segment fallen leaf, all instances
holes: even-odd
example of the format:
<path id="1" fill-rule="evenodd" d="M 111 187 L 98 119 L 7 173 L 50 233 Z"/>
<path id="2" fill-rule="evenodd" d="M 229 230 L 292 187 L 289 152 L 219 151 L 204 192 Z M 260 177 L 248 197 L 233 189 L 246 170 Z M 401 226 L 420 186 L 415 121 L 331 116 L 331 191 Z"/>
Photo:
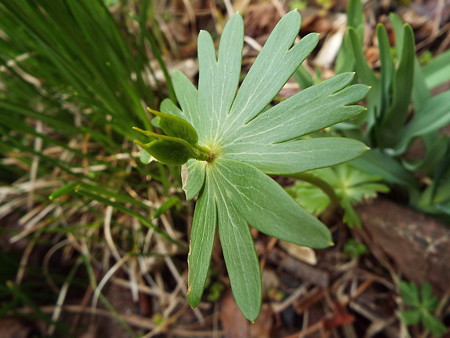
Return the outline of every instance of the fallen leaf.
<path id="1" fill-rule="evenodd" d="M 311 265 L 316 265 L 317 263 L 317 258 L 315 253 L 313 249 L 307 247 L 301 246 L 288 242 L 280 240 L 279 243 L 282 248 L 290 255 L 299 260 L 307 263 Z"/>

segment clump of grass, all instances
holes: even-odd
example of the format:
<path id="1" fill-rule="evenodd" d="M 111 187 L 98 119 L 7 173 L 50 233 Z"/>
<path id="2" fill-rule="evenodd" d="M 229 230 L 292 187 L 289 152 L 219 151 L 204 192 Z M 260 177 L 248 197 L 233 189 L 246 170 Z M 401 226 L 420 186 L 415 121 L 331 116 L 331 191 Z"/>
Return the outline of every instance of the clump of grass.
<path id="1" fill-rule="evenodd" d="M 103 296 L 104 286 L 113 281 L 130 290 L 133 300 L 137 303 L 141 285 L 152 285 L 145 290 L 160 299 L 166 299 L 171 291 L 170 308 L 159 308 L 164 321 L 173 314 L 184 290 L 180 287 L 168 292 L 160 283 L 162 266 L 167 266 L 172 278 L 182 286 L 182 275 L 173 262 L 173 255 L 186 251 L 183 235 L 174 225 L 169 209 L 182 207 L 178 198 L 169 198 L 176 192 L 178 170 L 153 163 L 148 167 L 135 162 L 134 145 L 130 140 L 140 136 L 130 128 L 137 124 L 152 128 L 144 107 L 157 105 L 162 95 L 174 98 L 171 84 L 155 35 L 146 27 L 154 5 L 148 0 L 115 7 L 113 13 L 100 1 L 89 2 L 44 0 L 1 2 L 0 7 L 0 109 L 2 116 L 0 123 L 0 217 L 8 232 L 2 234 L 12 246 L 24 246 L 22 255 L 7 279 L 1 281 L 1 299 L 9 304 L 0 315 L 9 315 L 14 308 L 16 313 L 46 322 L 46 334 L 65 333 L 74 329 L 56 325 L 67 305 L 70 289 L 82 288 L 88 303 L 81 304 L 78 311 L 96 313 L 97 303 L 107 308 L 109 316 L 115 317 L 129 333 L 134 333 L 129 323 Z M 28 293 L 25 286 L 30 277 L 30 267 L 43 247 L 45 253 L 39 257 L 41 289 L 53 291 L 48 299 L 38 301 L 36 293 Z M 56 279 L 51 267 L 60 263 L 68 273 Z M 156 78 L 154 65 L 167 76 L 163 82 Z M 119 279 L 120 272 L 129 279 Z"/>

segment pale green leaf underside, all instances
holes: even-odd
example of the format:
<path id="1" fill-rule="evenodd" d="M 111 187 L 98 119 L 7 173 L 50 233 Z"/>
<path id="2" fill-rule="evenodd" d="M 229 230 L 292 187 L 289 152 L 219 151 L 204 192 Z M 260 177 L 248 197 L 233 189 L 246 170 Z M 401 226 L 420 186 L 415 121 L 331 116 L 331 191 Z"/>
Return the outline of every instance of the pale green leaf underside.
<path id="1" fill-rule="evenodd" d="M 152 157 L 148 152 L 141 148 L 139 156 L 140 160 L 143 164 L 149 164 L 151 161 Z"/>
<path id="2" fill-rule="evenodd" d="M 200 144 L 211 149 L 216 156 L 211 162 L 189 160 L 183 170 L 183 186 L 188 200 L 200 194 L 194 214 L 189 257 L 188 299 L 191 306 L 195 306 L 200 302 L 207 277 L 215 231 L 217 225 L 233 293 L 240 309 L 249 320 L 255 320 L 261 307 L 261 280 L 258 260 L 248 226 L 252 226 L 264 233 L 290 242 L 315 248 L 324 248 L 332 245 L 331 234 L 325 225 L 302 208 L 273 180 L 263 173 L 280 174 L 299 172 L 343 162 L 361 155 L 367 148 L 357 141 L 338 138 L 298 139 L 299 137 L 354 117 L 365 108 L 352 105 L 367 95 L 368 87 L 361 85 L 349 85 L 354 77 L 352 73 L 342 74 L 304 90 L 270 109 L 262 112 L 317 44 L 318 34 L 310 34 L 293 45 L 301 24 L 301 19 L 298 11 L 292 11 L 281 19 L 267 41 L 238 91 L 243 42 L 243 23 L 240 15 L 233 16 L 224 28 L 217 57 L 212 37 L 204 30 L 198 35 L 199 73 L 198 91 L 182 73 L 176 72 L 172 76 L 174 88 L 181 110 L 169 101 L 163 101 L 161 111 L 185 118 L 197 131 Z"/>
<path id="3" fill-rule="evenodd" d="M 172 80 L 176 96 L 178 100 L 181 107 L 182 113 L 187 121 L 192 124 L 195 129 L 199 132 L 200 121 L 200 117 L 198 113 L 198 93 L 197 89 L 191 82 L 183 73 L 179 71 L 175 71 L 172 76 Z M 163 103 L 164 105 L 166 100 L 164 100 Z"/>
<path id="4" fill-rule="evenodd" d="M 233 103 L 227 122 L 227 128 L 222 132 L 224 134 L 249 121 L 259 113 L 272 100 L 303 61 L 308 56 L 318 43 L 318 34 L 310 34 L 306 36 L 293 46 L 292 45 L 298 33 L 301 23 L 301 15 L 296 11 L 291 11 L 280 20 L 272 32 L 260 53 L 245 78 Z"/>
<path id="5" fill-rule="evenodd" d="M 191 307 L 196 307 L 201 299 L 205 285 L 210 263 L 215 234 L 217 215 L 216 205 L 214 197 L 214 187 L 208 179 L 203 192 L 199 198 L 196 205 L 193 221 L 190 239 L 190 248 L 188 258 L 189 271 L 188 276 L 188 292 L 187 297 Z"/>
<path id="6" fill-rule="evenodd" d="M 360 106 L 350 105 L 361 100 L 367 95 L 369 87 L 359 84 L 346 87 L 354 77 L 354 73 L 345 73 L 336 76 L 317 85 L 308 88 L 296 94 L 284 101 L 265 111 L 248 123 L 237 128 L 227 136 L 224 145 L 230 145 L 234 143 L 275 143 L 293 139 L 321 129 L 356 116 L 366 108 Z"/>
<path id="7" fill-rule="evenodd" d="M 224 148 L 224 158 L 243 161 L 252 165 L 266 173 L 271 174 L 287 174 L 296 173 L 342 163 L 355 158 L 363 154 L 368 148 L 362 143 L 356 140 L 334 137 L 322 138 L 299 140 L 275 144 L 247 143 L 237 143 Z"/>
<path id="8" fill-rule="evenodd" d="M 331 235 L 326 226 L 304 210 L 274 181 L 259 170 L 248 164 L 229 159 L 220 158 L 216 160 L 211 168 L 211 173 L 214 177 L 218 188 L 227 199 L 229 203 L 233 204 L 241 216 L 245 218 L 247 222 L 265 234 L 298 244 L 316 248 L 324 248 L 332 245 Z"/>
<path id="9" fill-rule="evenodd" d="M 258 259 L 248 225 L 244 218 L 240 216 L 239 212 L 232 203 L 229 203 L 227 193 L 219 188 L 218 182 L 216 182 L 215 194 L 217 199 L 218 217 L 218 225 L 220 240 L 233 294 L 237 304 L 244 315 L 248 320 L 252 321 L 256 320 L 260 310 L 261 305 L 262 291 L 261 276 Z M 215 174 L 213 179 L 220 179 Z"/>
<path id="10" fill-rule="evenodd" d="M 203 186 L 205 179 L 205 173 L 206 161 L 199 161 L 191 159 L 183 166 L 182 171 L 182 187 L 186 194 L 186 199 L 190 200 L 196 196 L 200 191 Z"/>
<path id="11" fill-rule="evenodd" d="M 221 37 L 218 58 L 216 58 L 215 48 L 211 37 L 209 33 L 205 31 L 200 32 L 198 40 L 198 54 L 200 71 L 199 76 L 198 105 L 198 113 L 200 120 L 199 128 L 200 140 L 207 141 L 216 137 L 221 123 L 226 117 L 229 112 L 237 90 L 241 68 L 241 64 L 244 34 L 243 21 L 240 15 L 236 13 L 228 22 Z"/>
<path id="12" fill-rule="evenodd" d="M 160 111 L 168 114 L 172 114 L 173 115 L 184 119 L 189 122 L 189 120 L 185 113 L 178 108 L 170 99 L 165 99 L 161 102 L 160 107 Z"/>

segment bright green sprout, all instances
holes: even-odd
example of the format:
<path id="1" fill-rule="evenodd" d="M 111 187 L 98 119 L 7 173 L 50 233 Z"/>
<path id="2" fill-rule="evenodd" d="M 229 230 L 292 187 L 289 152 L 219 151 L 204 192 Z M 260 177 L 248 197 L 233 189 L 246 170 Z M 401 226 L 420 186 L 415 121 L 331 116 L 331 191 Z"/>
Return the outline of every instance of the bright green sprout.
<path id="1" fill-rule="evenodd" d="M 182 172 L 183 185 L 188 201 L 198 195 L 190 239 L 188 290 L 188 301 L 193 308 L 201 301 L 207 277 L 216 230 L 218 231 L 231 286 L 236 302 L 246 318 L 253 322 L 259 314 L 262 299 L 261 276 L 258 259 L 248 224 L 265 234 L 298 244 L 315 248 L 325 248 L 333 244 L 328 228 L 298 205 L 279 185 L 266 174 L 291 174 L 345 162 L 363 154 L 368 149 L 363 143 L 345 138 L 333 137 L 300 139 L 305 135 L 356 116 L 365 109 L 354 104 L 367 96 L 368 87 L 363 85 L 349 85 L 353 79 L 354 73 L 345 73 L 304 90 L 276 105 L 266 109 L 275 96 L 318 43 L 318 34 L 309 34 L 293 45 L 302 23 L 298 11 L 291 11 L 279 21 L 238 90 L 244 34 L 242 17 L 237 13 L 230 19 L 223 32 L 217 57 L 212 37 L 205 31 L 201 31 L 198 38 L 199 78 L 198 89 L 180 72 L 176 71 L 172 76 L 173 84 L 181 109 L 168 99 L 162 102 L 160 109 L 163 113 L 153 111 L 165 136 L 139 130 L 153 139 L 149 144 L 137 143 L 146 151 L 162 162 L 169 164 L 184 164 Z"/>
<path id="2" fill-rule="evenodd" d="M 447 330 L 446 326 L 433 315 L 433 313 L 438 306 L 439 301 L 437 297 L 433 295 L 431 285 L 425 282 L 419 290 L 413 282 L 408 283 L 402 280 L 399 285 L 399 292 L 404 304 L 408 308 L 401 312 L 400 317 L 406 325 L 416 325 L 421 322 L 426 329 L 430 331 L 433 337 L 441 337 Z"/>

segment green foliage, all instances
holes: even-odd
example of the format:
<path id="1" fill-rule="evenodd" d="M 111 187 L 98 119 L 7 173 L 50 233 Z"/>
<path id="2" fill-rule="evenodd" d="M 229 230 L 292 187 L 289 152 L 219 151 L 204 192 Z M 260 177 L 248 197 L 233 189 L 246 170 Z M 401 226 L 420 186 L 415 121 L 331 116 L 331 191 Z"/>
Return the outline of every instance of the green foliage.
<path id="1" fill-rule="evenodd" d="M 304 9 L 308 6 L 308 2 L 304 0 L 294 0 L 289 2 L 289 6 L 291 10 L 295 10 L 295 9 L 300 11 Z"/>
<path id="2" fill-rule="evenodd" d="M 449 136 L 439 134 L 439 130 L 450 123 L 450 90 L 431 97 L 430 89 L 450 79 L 450 74 L 447 70 L 450 58 L 449 51 L 421 66 L 415 55 L 414 35 L 410 26 L 403 23 L 397 15 L 391 14 L 390 19 L 395 35 L 395 45 L 391 48 L 386 28 L 379 23 L 376 29 L 381 66 L 379 73 L 372 70 L 367 63 L 363 51 L 363 8 L 360 0 L 350 0 L 347 12 L 349 25 L 336 65 L 336 72 L 356 70 L 359 81 L 372 87 L 367 100 L 368 111 L 352 123 L 340 124 L 336 128 L 341 134 L 362 140 L 373 149 L 352 163 L 356 167 L 368 173 L 383 176 L 386 182 L 402 186 L 410 195 L 410 204 L 426 212 L 450 219 L 450 194 L 446 188 L 450 183 Z M 404 158 L 413 141 L 419 139 L 424 144 L 425 152 L 421 158 L 415 159 Z M 427 177 L 425 185 L 414 177 Z"/>
<path id="3" fill-rule="evenodd" d="M 440 84 L 450 80 L 450 49 L 429 62 L 427 62 L 423 69 L 423 73 L 425 78 L 426 84 L 428 88 L 433 88 Z"/>
<path id="4" fill-rule="evenodd" d="M 191 158 L 208 161 L 212 155 L 208 149 L 199 145 L 197 132 L 190 123 L 179 117 L 169 114 L 156 111 L 149 108 L 149 110 L 157 116 L 157 125 L 169 136 L 161 135 L 149 131 L 145 131 L 135 127 L 133 129 L 141 133 L 154 139 L 152 142 L 145 144 L 139 141 L 135 141 L 143 150 L 143 160 L 146 161 L 149 154 L 153 155 L 158 160 L 166 164 L 181 165 L 185 163 Z"/>
<path id="5" fill-rule="evenodd" d="M 45 0 L 41 1 L 23 1 L 1 2 L 0 7 L 0 29 L 3 33 L 0 39 L 0 81 L 5 89 L 0 94 L 0 132 L 4 136 L 0 141 L 1 153 L 18 152 L 18 157 L 29 167 L 31 155 L 39 158 L 39 178 L 58 168 L 70 176 L 67 180 L 86 179 L 101 186 L 106 181 L 111 184 L 124 168 L 119 165 L 112 165 L 105 158 L 131 152 L 126 138 L 135 138 L 137 134 L 130 127 L 139 123 L 151 128 L 141 102 L 156 105 L 158 93 L 153 87 L 161 88 L 159 82 L 150 75 L 155 73 L 150 64 L 149 46 L 162 69 L 167 74 L 154 38 L 145 26 L 151 3 L 147 0 L 139 3 L 137 22 L 127 19 L 119 24 L 101 1 L 86 2 Z M 33 145 L 34 140 L 41 140 L 43 150 L 54 147 L 69 152 L 66 157 L 48 156 L 45 151 L 37 151 Z M 86 175 L 77 171 L 82 160 L 92 166 L 106 166 L 105 170 Z M 165 178 L 157 175 L 155 171 L 140 166 L 139 171 L 165 182 Z M 16 168 L 8 176 L 11 180 L 27 173 Z M 88 143 L 87 151 L 79 149 L 83 141 Z M 130 32 L 135 25 L 142 27 L 136 34 Z M 6 165 L 0 164 L 1 171 L 11 172 Z M 171 79 L 167 78 L 168 90 L 171 94 Z M 123 182 L 113 185 L 119 190 Z"/>
<path id="6" fill-rule="evenodd" d="M 413 282 L 409 283 L 402 281 L 400 283 L 399 289 L 404 305 L 408 307 L 408 309 L 401 312 L 400 317 L 406 325 L 415 325 L 422 323 L 425 328 L 431 332 L 433 336 L 440 337 L 448 330 L 433 314 L 438 304 L 438 299 L 432 294 L 432 290 L 430 284 L 424 283 L 419 291 L 417 287 Z"/>
<path id="7" fill-rule="evenodd" d="M 354 239 L 349 239 L 344 245 L 343 250 L 344 252 L 354 258 L 358 258 L 368 252 L 368 250 L 367 246 L 360 242 Z"/>
<path id="8" fill-rule="evenodd" d="M 367 174 L 346 164 L 343 164 L 335 167 L 318 169 L 310 172 L 310 173 L 328 184 L 334 191 L 338 199 L 338 202 L 344 211 L 343 221 L 350 226 L 361 226 L 361 221 L 352 206 L 366 199 L 376 197 L 377 192 L 386 192 L 389 190 L 387 186 L 380 183 L 381 176 Z M 331 203 L 329 196 L 316 185 L 306 182 L 297 181 L 289 191 L 300 204 L 308 211 L 319 216 Z"/>
<path id="9" fill-rule="evenodd" d="M 222 294 L 225 288 L 224 284 L 223 284 L 219 282 L 213 282 L 209 287 L 209 292 L 207 297 L 208 301 L 213 302 L 217 302 L 222 295 Z"/>
<path id="10" fill-rule="evenodd" d="M 117 1 L 81 1 L 25 0 L 0 2 L 0 158 L 0 180 L 7 197 L 2 202 L 8 204 L 18 201 L 12 208 L 12 216 L 4 219 L 16 219 L 30 213 L 30 219 L 44 211 L 43 218 L 36 224 L 16 225 L 21 232 L 7 236 L 24 236 L 30 255 L 35 255 L 35 243 L 49 243 L 57 248 L 63 247 L 70 255 L 61 255 L 70 260 L 82 257 L 90 278 L 92 290 L 97 286 L 96 279 L 104 277 L 98 271 L 108 272 L 108 266 L 97 266 L 114 260 L 102 261 L 102 257 L 117 257 L 116 251 L 123 256 L 135 257 L 147 233 L 156 233 L 158 240 L 168 241 L 186 249 L 182 243 L 169 237 L 166 232 L 156 225 L 155 218 L 172 208 L 181 206 L 179 200 L 163 197 L 174 184 L 173 178 L 179 176 L 179 169 L 163 166 L 155 161 L 148 166 L 134 164 L 132 139 L 141 136 L 130 128 L 137 124 L 152 128 L 142 102 L 152 106 L 157 105 L 162 95 L 174 98 L 170 76 L 163 84 L 155 75 L 155 66 L 168 75 L 155 37 L 156 29 L 149 29 L 149 16 L 154 2 L 147 0 L 135 2 L 124 7 L 120 2 L 111 13 L 105 5 L 114 5 Z M 32 277 L 40 282 L 37 288 L 28 290 L 26 281 L 12 285 L 0 285 L 0 294 L 8 296 L 1 314 L 26 308 L 33 309 L 33 316 L 44 321 L 49 325 L 54 325 L 51 318 L 39 312 L 42 305 L 56 304 L 56 298 L 49 285 L 63 296 L 66 289 L 60 289 L 65 282 L 70 294 L 73 284 L 80 282 L 69 278 L 72 272 L 52 284 L 48 283 L 56 274 L 44 272 Z M 104 227 L 109 213 L 116 252 L 106 244 Z M 27 277 L 31 275 L 26 253 L 20 267 Z M 122 320 L 100 294 L 101 300 L 115 319 Z M 123 260 L 123 268 L 135 269 L 137 260 Z M 134 198 L 142 192 L 153 196 L 151 206 L 146 199 Z M 67 336 L 66 332 L 59 330 L 56 323 L 57 335 Z M 41 298 L 51 296 L 50 302 Z M 22 191 L 22 185 L 31 188 Z M 134 336 L 130 328 L 128 336 Z M 150 246 L 142 251 L 154 249 Z"/>
<path id="11" fill-rule="evenodd" d="M 33 1 L 4 2 L 0 3 L 0 29 L 3 33 L 0 39 L 0 81 L 5 89 L 0 95 L 0 131 L 3 137 L 0 141 L 0 151 L 13 153 L 29 169 L 33 155 L 39 162 L 37 178 L 45 177 L 57 169 L 63 171 L 63 181 L 84 180 L 94 186 L 101 187 L 107 182 L 115 190 L 126 196 L 122 188 L 130 183 L 132 176 L 125 177 L 126 161 L 111 162 L 108 158 L 121 154 L 130 156 L 131 149 L 127 139 L 134 139 L 138 134 L 130 128 L 140 122 L 150 129 L 148 117 L 142 107 L 142 100 L 151 105 L 157 104 L 157 96 L 162 96 L 161 85 L 153 75 L 154 71 L 150 66 L 149 48 L 165 74 L 166 70 L 154 38 L 145 26 L 152 3 L 147 0 L 138 3 L 136 19 L 130 19 L 127 12 L 124 21 L 118 23 L 101 1 L 86 2 L 45 0 L 37 2 Z M 167 178 L 173 171 L 156 163 L 148 167 L 140 166 L 136 168 L 140 173 L 150 176 L 168 188 Z M 1 178 L 14 180 L 27 173 L 0 163 L 0 170 L 12 173 Z M 103 167 L 100 171 L 79 170 L 81 162 L 92 167 Z M 48 155 L 46 149 L 56 149 L 67 154 L 63 156 Z M 167 77 L 168 91 L 171 95 L 171 79 Z M 41 150 L 36 150 L 34 144 L 39 141 L 42 145 Z M 144 161 L 149 162 L 151 157 L 147 156 Z M 82 150 L 80 144 L 86 144 Z"/>
<path id="12" fill-rule="evenodd" d="M 189 200 L 199 194 L 194 214 L 189 252 L 188 300 L 192 307 L 197 306 L 201 299 L 206 281 L 215 234 L 217 226 L 234 297 L 245 317 L 252 321 L 257 318 L 261 303 L 261 277 L 258 260 L 248 224 L 269 235 L 301 245 L 322 249 L 332 244 L 330 233 L 322 223 L 302 209 L 281 187 L 265 174 L 290 174 L 341 163 L 361 155 L 368 148 L 360 142 L 341 138 L 317 138 L 301 139 L 300 137 L 358 115 L 365 109 L 352 104 L 367 96 L 368 88 L 362 85 L 349 86 L 354 74 L 343 74 L 303 91 L 268 109 L 267 106 L 318 42 L 318 34 L 309 34 L 298 43 L 292 46 L 300 27 L 301 18 L 297 11 L 291 11 L 278 23 L 238 90 L 243 42 L 243 20 L 239 14 L 233 16 L 224 29 L 217 57 L 211 36 L 205 31 L 200 32 L 198 39 L 199 75 L 198 91 L 181 72 L 174 72 L 172 79 L 181 110 L 165 99 L 160 110 L 189 122 L 198 133 L 198 145 L 205 148 L 210 155 L 206 160 L 192 155 L 183 168 L 183 187 Z M 144 149 L 157 157 L 150 149 Z"/>

